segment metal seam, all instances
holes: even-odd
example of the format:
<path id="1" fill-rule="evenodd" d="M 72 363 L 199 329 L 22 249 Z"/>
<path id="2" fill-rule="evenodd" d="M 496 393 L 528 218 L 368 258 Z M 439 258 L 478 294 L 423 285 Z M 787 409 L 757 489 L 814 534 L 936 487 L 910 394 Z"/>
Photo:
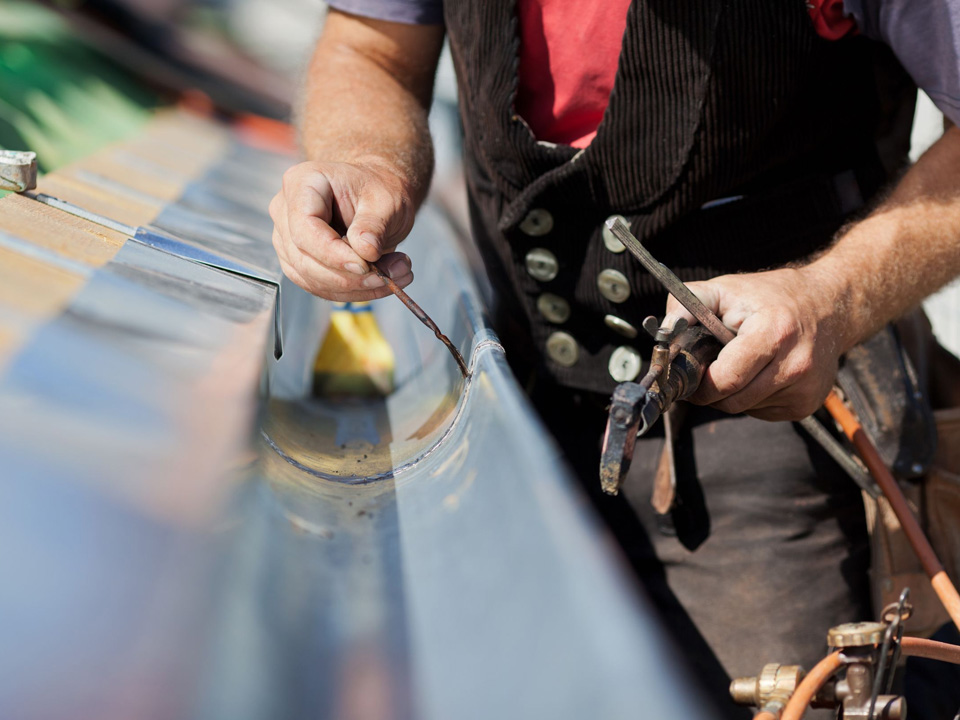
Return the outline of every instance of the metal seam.
<path id="1" fill-rule="evenodd" d="M 366 485 L 382 480 L 394 478 L 410 470 L 445 444 L 452 432 L 459 424 L 471 392 L 474 369 L 481 353 L 488 350 L 505 356 L 504 348 L 499 342 L 487 339 L 477 344 L 470 358 L 470 373 L 464 382 L 464 390 L 460 398 L 454 418 L 442 435 L 435 443 L 414 459 L 389 471 L 368 476 L 344 476 L 328 473 L 310 468 L 287 454 L 276 444 L 265 430 L 261 428 L 260 432 L 262 437 L 277 454 L 292 466 L 314 477 L 347 485 Z"/>

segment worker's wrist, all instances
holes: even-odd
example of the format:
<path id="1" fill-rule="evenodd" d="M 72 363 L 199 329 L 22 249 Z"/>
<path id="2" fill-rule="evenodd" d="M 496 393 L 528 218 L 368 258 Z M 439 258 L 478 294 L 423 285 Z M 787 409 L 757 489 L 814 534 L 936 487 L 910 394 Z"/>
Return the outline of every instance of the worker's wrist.
<path id="1" fill-rule="evenodd" d="M 404 200 L 404 204 L 408 204 L 415 210 L 419 207 L 427 193 L 430 177 L 429 172 L 422 173 L 400 161 L 396 161 L 378 154 L 369 154 L 356 157 L 351 163 L 377 175 L 384 184 Z"/>
<path id="2" fill-rule="evenodd" d="M 889 320 L 887 305 L 882 295 L 882 278 L 878 277 L 877 255 L 888 242 L 892 242 L 897 229 L 893 223 L 875 218 L 868 218 L 849 229 L 829 251 L 800 269 L 814 286 L 820 289 L 827 303 L 833 307 L 836 340 L 842 354 L 870 336 Z"/>

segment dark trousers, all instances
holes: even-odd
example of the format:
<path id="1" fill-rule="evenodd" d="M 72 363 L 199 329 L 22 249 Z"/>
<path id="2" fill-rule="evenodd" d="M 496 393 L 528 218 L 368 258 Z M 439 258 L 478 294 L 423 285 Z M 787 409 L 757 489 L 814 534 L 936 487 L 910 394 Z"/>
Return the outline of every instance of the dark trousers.
<path id="1" fill-rule="evenodd" d="M 704 408 L 691 408 L 677 444 L 678 502 L 670 516 L 657 516 L 650 504 L 652 484 L 663 441 L 663 435 L 639 439 L 628 477 L 617 498 L 600 492 L 598 469 L 608 398 L 593 394 L 541 388 L 532 399 L 573 467 L 592 502 L 611 530 L 696 678 L 725 718 L 751 718 L 752 711 L 734 706 L 727 691 L 731 677 L 756 675 L 766 663 L 800 664 L 808 670 L 826 654 L 826 631 L 835 624 L 871 618 L 868 578 L 869 546 L 860 491 L 824 452 L 795 424 L 766 422 L 743 416 L 729 416 Z M 833 711 L 809 711 L 806 718 L 833 717 Z"/>

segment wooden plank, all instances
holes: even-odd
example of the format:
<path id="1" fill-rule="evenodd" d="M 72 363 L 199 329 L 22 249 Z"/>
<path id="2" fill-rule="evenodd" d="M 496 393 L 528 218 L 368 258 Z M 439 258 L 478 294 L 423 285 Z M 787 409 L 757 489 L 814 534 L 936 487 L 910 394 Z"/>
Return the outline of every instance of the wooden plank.
<path id="1" fill-rule="evenodd" d="M 86 282 L 84 276 L 1 247 L 0 248 L 0 305 L 32 318 L 43 319 L 57 314 Z"/>
<path id="2" fill-rule="evenodd" d="M 43 177 L 38 183 L 38 192 L 45 193 L 74 204 L 86 210 L 134 227 L 150 223 L 157 215 L 166 203 L 162 200 L 129 190 L 125 185 L 120 185 L 115 189 L 96 185 L 86 179 L 76 177 L 72 170 Z M 107 183 L 113 182 L 107 178 Z"/>
<path id="3" fill-rule="evenodd" d="M 125 237 L 121 234 L 22 196 L 10 195 L 0 200 L 0 229 L 40 247 L 48 249 L 68 258 L 97 268 L 110 261 L 125 241 Z"/>
<path id="4" fill-rule="evenodd" d="M 117 147 L 86 159 L 81 163 L 71 167 L 82 168 L 120 183 L 138 192 L 166 202 L 172 202 L 181 196 L 184 187 L 191 178 L 185 174 L 176 173 L 165 168 L 161 168 L 139 158 L 121 147 Z"/>
<path id="5" fill-rule="evenodd" d="M 37 191 L 65 200 L 93 213 L 136 227 L 152 222 L 166 204 L 179 198 L 188 183 L 198 178 L 222 155 L 228 145 L 228 132 L 213 121 L 178 110 L 160 112 L 138 137 L 115 145 L 39 179 Z M 0 370 L 42 324 L 62 311 L 87 281 L 84 276 L 0 246 Z M 108 263 L 127 240 L 122 234 L 23 196 L 11 195 L 0 199 L 0 231 L 74 261 L 95 268 Z"/>

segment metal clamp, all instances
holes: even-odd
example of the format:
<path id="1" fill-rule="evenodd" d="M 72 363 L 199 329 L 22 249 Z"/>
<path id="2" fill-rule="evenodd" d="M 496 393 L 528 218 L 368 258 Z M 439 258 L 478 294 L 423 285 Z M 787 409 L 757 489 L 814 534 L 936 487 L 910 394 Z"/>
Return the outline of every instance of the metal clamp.
<path id="1" fill-rule="evenodd" d="M 22 151 L 0 150 L 0 191 L 8 191 L 16 193 L 21 193 L 36 188 L 37 174 L 37 158 L 36 153 L 29 151 Z"/>

